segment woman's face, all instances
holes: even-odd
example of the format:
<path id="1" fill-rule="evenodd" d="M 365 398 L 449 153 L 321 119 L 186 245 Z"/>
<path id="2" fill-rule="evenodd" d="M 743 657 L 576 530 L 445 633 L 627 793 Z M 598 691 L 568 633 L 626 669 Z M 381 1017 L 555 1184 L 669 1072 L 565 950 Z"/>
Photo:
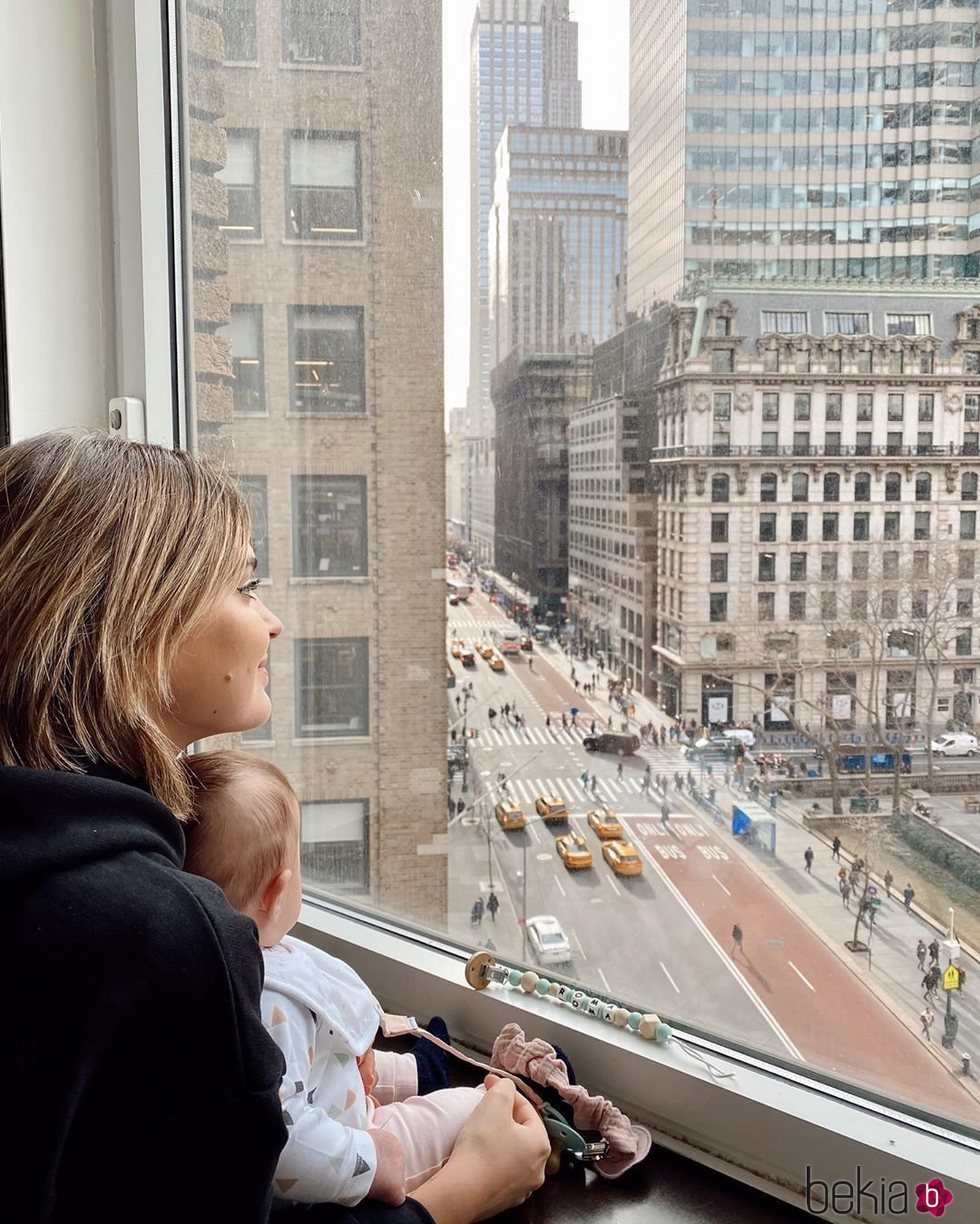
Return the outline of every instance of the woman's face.
<path id="1" fill-rule="evenodd" d="M 171 676 L 173 706 L 160 718 L 160 725 L 180 750 L 198 740 L 218 734 L 251 729 L 261 725 L 270 716 L 271 704 L 267 691 L 269 676 L 267 667 L 270 642 L 282 632 L 282 622 L 266 608 L 256 593 L 257 580 L 251 578 L 256 564 L 254 555 L 250 555 L 237 583 L 220 600 L 211 617 L 179 647 Z"/>

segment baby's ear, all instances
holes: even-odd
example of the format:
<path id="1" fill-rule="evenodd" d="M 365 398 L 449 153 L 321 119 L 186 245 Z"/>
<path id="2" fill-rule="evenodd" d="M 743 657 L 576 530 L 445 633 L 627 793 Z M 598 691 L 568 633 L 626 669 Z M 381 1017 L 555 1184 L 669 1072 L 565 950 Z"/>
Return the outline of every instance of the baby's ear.
<path id="1" fill-rule="evenodd" d="M 260 903 L 260 911 L 271 919 L 277 917 L 282 907 L 286 892 L 292 876 L 292 869 L 284 869 L 269 879 L 262 892 Z"/>

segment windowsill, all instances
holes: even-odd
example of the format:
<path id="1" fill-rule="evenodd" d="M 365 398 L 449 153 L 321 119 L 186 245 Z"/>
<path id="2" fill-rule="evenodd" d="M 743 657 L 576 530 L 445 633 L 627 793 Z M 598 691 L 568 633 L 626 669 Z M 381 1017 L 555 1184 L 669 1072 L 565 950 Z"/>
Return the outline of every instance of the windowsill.
<path id="1" fill-rule="evenodd" d="M 287 420 L 310 420 L 314 421 L 323 419 L 332 420 L 367 420 L 371 419 L 366 411 L 353 412 L 325 411 L 299 412 L 288 409 L 285 415 Z"/>
<path id="2" fill-rule="evenodd" d="M 339 735 L 335 736 L 324 736 L 294 737 L 291 741 L 292 747 L 318 746 L 334 744 L 349 745 L 356 744 L 371 745 L 374 741 L 370 735 Z"/>
<path id="3" fill-rule="evenodd" d="M 249 61 L 225 60 L 221 62 L 223 67 L 240 68 L 250 68 L 255 69 L 260 66 L 258 60 Z"/>
<path id="4" fill-rule="evenodd" d="M 351 65 L 335 65 L 329 64 L 281 61 L 278 66 L 285 70 L 346 73 L 363 74 L 365 70 L 363 64 Z"/>
<path id="5" fill-rule="evenodd" d="M 675 1040 L 662 1047 L 548 1000 L 496 985 L 477 993 L 464 984 L 465 951 L 442 939 L 411 932 L 399 934 L 379 919 L 361 918 L 316 900 L 305 901 L 297 935 L 324 946 L 355 967 L 391 1009 L 425 1018 L 437 1012 L 445 1018 L 456 1041 L 486 1052 L 503 1025 L 516 1020 L 528 1033 L 568 1049 L 581 1082 L 606 1095 L 653 1130 L 657 1144 L 802 1209 L 807 1165 L 816 1179 L 852 1178 L 859 1163 L 863 1179 L 907 1182 L 911 1190 L 926 1174 L 939 1176 L 955 1191 L 958 1218 L 980 1218 L 980 1141 L 900 1113 L 898 1109 L 698 1037 L 680 1034 L 687 1046 L 705 1056 L 719 1072 L 734 1072 L 731 1078 L 717 1079 Z M 567 1218 L 556 1209 L 553 1219 Z"/>
<path id="6" fill-rule="evenodd" d="M 345 583 L 357 585 L 369 585 L 373 580 L 367 575 L 304 575 L 291 577 L 288 581 L 288 586 L 312 586 L 324 584 L 334 584 Z"/>
<path id="7" fill-rule="evenodd" d="M 341 248 L 360 249 L 366 248 L 367 242 L 364 237 L 353 239 L 321 239 L 299 238 L 289 239 L 284 237 L 281 241 L 281 245 L 285 247 L 323 247 L 333 249 Z"/>

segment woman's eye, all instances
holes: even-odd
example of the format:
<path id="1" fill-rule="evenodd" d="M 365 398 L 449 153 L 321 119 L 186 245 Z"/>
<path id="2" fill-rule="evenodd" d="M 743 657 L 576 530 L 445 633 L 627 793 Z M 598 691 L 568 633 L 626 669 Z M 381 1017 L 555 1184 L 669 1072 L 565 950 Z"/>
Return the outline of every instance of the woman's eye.
<path id="1" fill-rule="evenodd" d="M 238 592 L 245 595 L 250 595 L 255 593 L 259 587 L 260 583 L 260 578 L 252 578 L 249 582 L 238 588 Z"/>

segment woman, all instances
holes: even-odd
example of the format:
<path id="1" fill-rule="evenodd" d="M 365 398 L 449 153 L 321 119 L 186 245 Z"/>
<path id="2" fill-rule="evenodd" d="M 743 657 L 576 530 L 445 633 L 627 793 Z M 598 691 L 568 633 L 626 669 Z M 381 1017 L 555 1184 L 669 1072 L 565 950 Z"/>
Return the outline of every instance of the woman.
<path id="1" fill-rule="evenodd" d="M 0 915 L 6 937 L 8 985 L 0 1028 L 6 1067 L 0 1109 L 5 1169 L 4 1216 L 21 1224 L 67 1220 L 263 1223 L 270 1214 L 272 1173 L 285 1135 L 278 1099 L 281 1058 L 259 1019 L 260 958 L 253 925 L 230 910 L 217 888 L 181 872 L 190 791 L 181 755 L 196 739 L 260 726 L 269 716 L 267 660 L 282 625 L 256 596 L 247 512 L 233 480 L 184 453 L 95 435 L 49 434 L 0 450 Z M 541 1182 L 548 1146 L 542 1124 L 506 1082 L 493 1085 L 443 1170 L 399 1209 L 372 1204 L 301 1212 L 307 1218 L 333 1222 L 467 1224 L 522 1200 Z"/>

